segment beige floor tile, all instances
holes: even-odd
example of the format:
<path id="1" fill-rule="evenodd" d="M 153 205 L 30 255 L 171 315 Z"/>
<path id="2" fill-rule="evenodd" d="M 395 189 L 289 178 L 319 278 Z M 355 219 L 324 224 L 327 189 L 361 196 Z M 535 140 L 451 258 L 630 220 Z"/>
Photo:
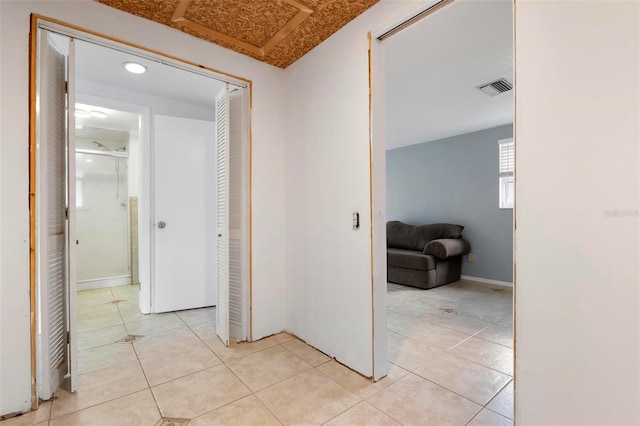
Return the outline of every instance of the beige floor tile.
<path id="1" fill-rule="evenodd" d="M 513 420 L 514 403 L 513 388 L 513 380 L 488 404 L 487 403 L 487 408 L 503 416 Z"/>
<path id="2" fill-rule="evenodd" d="M 217 338 L 216 329 L 216 325 L 215 321 L 206 321 L 204 322 L 192 324 L 188 326 L 198 337 L 204 341 L 211 340 Z"/>
<path id="3" fill-rule="evenodd" d="M 390 307 L 402 304 L 406 300 L 410 293 L 409 293 L 403 289 L 396 289 L 398 290 L 387 291 L 387 307 Z"/>
<path id="4" fill-rule="evenodd" d="M 388 292 L 392 292 L 398 290 L 409 288 L 412 288 L 401 284 L 400 284 L 389 282 L 387 282 L 387 290 Z"/>
<path id="5" fill-rule="evenodd" d="M 125 325 L 115 325 L 117 326 L 108 327 L 100 329 L 87 331 L 78 334 L 78 350 L 82 351 L 83 350 L 114 343 L 128 334 L 124 326 Z"/>
<path id="6" fill-rule="evenodd" d="M 467 426 L 512 426 L 514 422 L 489 410 L 483 409 L 472 421 L 467 424 Z"/>
<path id="7" fill-rule="evenodd" d="M 424 322 L 435 325 L 451 329 L 471 336 L 493 324 L 491 323 L 474 318 L 472 318 L 454 313 L 440 312 L 436 314 L 430 314 L 423 318 Z"/>
<path id="8" fill-rule="evenodd" d="M 466 334 L 455 331 L 448 328 L 423 323 L 423 324 L 414 325 L 398 333 L 419 342 L 440 350 L 446 351 L 456 345 L 469 338 Z"/>
<path id="9" fill-rule="evenodd" d="M 327 421 L 360 402 L 360 398 L 339 385 L 317 370 L 313 369 L 256 393 L 256 395 L 272 413 L 276 415 L 281 422 L 287 425 L 314 425 L 321 424 Z"/>
<path id="10" fill-rule="evenodd" d="M 366 400 L 372 405 L 402 424 L 413 425 L 432 425 L 436 426 L 455 425 L 464 425 L 479 412 L 482 407 L 460 396 L 416 375 L 410 374 Z"/>
<path id="11" fill-rule="evenodd" d="M 513 328 L 513 314 L 512 314 L 511 315 L 510 314 L 496 323 L 504 326 L 507 326 Z"/>
<path id="12" fill-rule="evenodd" d="M 401 335 L 391 333 L 388 337 L 388 361 L 406 370 L 412 371 L 418 368 L 442 354 L 442 351 Z"/>
<path id="13" fill-rule="evenodd" d="M 277 342 L 271 338 L 264 339 L 253 342 L 246 342 L 236 343 L 232 342 L 228 347 L 224 346 L 220 339 L 218 337 L 204 342 L 212 349 L 213 349 L 217 356 L 225 362 L 251 354 L 277 345 Z"/>
<path id="14" fill-rule="evenodd" d="M 352 426 L 356 425 L 369 426 L 389 426 L 400 425 L 398 423 L 382 412 L 364 401 L 324 424 L 328 426 Z"/>
<path id="15" fill-rule="evenodd" d="M 189 310 L 177 311 L 176 314 L 188 325 L 199 323 L 206 321 L 216 321 L 216 312 L 215 307 L 208 307 L 206 308 L 193 309 Z"/>
<path id="16" fill-rule="evenodd" d="M 145 336 L 137 340 L 133 344 L 139 358 L 143 358 L 156 355 L 164 352 L 181 349 L 201 343 L 200 339 L 190 330 L 185 327 L 168 331 L 160 334 L 156 334 Z"/>
<path id="17" fill-rule="evenodd" d="M 154 386 L 197 372 L 204 370 L 222 363 L 216 355 L 207 346 L 200 342 L 182 348 L 169 351 L 143 358 L 140 361 L 144 370 L 150 385 Z"/>
<path id="18" fill-rule="evenodd" d="M 467 359 L 509 375 L 513 376 L 513 349 L 498 344 L 473 337 L 450 350 L 451 353 Z"/>
<path id="19" fill-rule="evenodd" d="M 409 327 L 413 326 L 416 322 L 415 318 L 401 313 L 390 310 L 387 310 L 387 328 L 392 331 L 399 332 Z"/>
<path id="20" fill-rule="evenodd" d="M 276 426 L 281 424 L 273 415 L 255 396 L 251 395 L 231 403 L 194 419 L 189 422 L 189 426 L 213 426 L 217 425 L 224 426 L 228 425 L 241 426 L 252 426 L 256 425 L 269 426 Z"/>
<path id="21" fill-rule="evenodd" d="M 160 419 L 160 415 L 150 390 L 148 389 L 69 414 L 52 420 L 49 424 L 51 426 L 70 426 L 85 425 L 100 426 L 125 425 L 154 426 Z"/>
<path id="22" fill-rule="evenodd" d="M 148 388 L 148 384 L 138 361 L 130 362 L 79 375 L 78 382 L 79 389 L 77 393 L 71 394 L 61 389 L 55 392 L 58 399 L 54 399 L 51 416 L 54 418 L 109 401 Z"/>
<path id="23" fill-rule="evenodd" d="M 254 392 L 280 382 L 312 368 L 310 364 L 306 362 L 296 355 L 281 346 L 279 345 L 227 362 L 227 366 Z"/>
<path id="24" fill-rule="evenodd" d="M 109 302 L 89 305 L 82 304 L 78 304 L 76 308 L 76 317 L 87 316 L 102 314 L 117 313 L 118 309 L 117 304 L 113 303 L 113 301 Z"/>
<path id="25" fill-rule="evenodd" d="M 80 374 L 127 362 L 136 360 L 137 358 L 132 346 L 130 343 L 114 343 L 80 351 L 78 352 L 78 369 Z"/>
<path id="26" fill-rule="evenodd" d="M 155 318 L 159 316 L 166 315 L 164 314 L 141 314 L 139 307 L 139 303 L 136 301 L 123 300 L 117 304 L 118 309 L 125 323 L 134 322 Z M 173 312 L 169 314 L 174 315 Z"/>
<path id="27" fill-rule="evenodd" d="M 501 303 L 484 303 L 480 300 L 474 300 L 474 301 L 462 304 L 458 309 L 459 314 L 487 322 L 494 323 L 503 318 L 511 312 L 512 312 L 512 307 Z"/>
<path id="28" fill-rule="evenodd" d="M 3 421 L 1 422 L 2 426 L 29 426 L 36 425 L 41 423 L 46 424 L 49 419 L 50 414 L 52 405 L 52 401 L 49 401 L 40 403 L 38 410 L 29 412 Z"/>
<path id="29" fill-rule="evenodd" d="M 290 351 L 297 355 L 313 366 L 317 366 L 329 361 L 331 358 L 319 351 L 298 339 L 295 339 L 281 344 Z"/>
<path id="30" fill-rule="evenodd" d="M 484 406 L 511 380 L 511 376 L 499 372 L 451 354 L 445 353 L 414 372 L 419 375 L 443 387 Z"/>
<path id="31" fill-rule="evenodd" d="M 86 290 L 77 292 L 76 302 L 80 306 L 87 306 L 107 303 L 114 300 L 111 292 L 109 288 L 100 288 L 102 289 Z"/>
<path id="32" fill-rule="evenodd" d="M 123 324 L 122 319 L 117 309 L 114 311 L 99 313 L 87 313 L 77 316 L 77 331 L 80 332 L 99 329 Z"/>
<path id="33" fill-rule="evenodd" d="M 171 417 L 192 419 L 250 394 L 250 390 L 224 365 L 219 365 L 203 371 L 174 380 L 152 388 L 154 395 L 163 417 Z"/>
<path id="34" fill-rule="evenodd" d="M 141 335 L 147 336 L 151 335 L 164 333 L 172 330 L 181 328 L 185 329 L 187 328 L 181 320 L 174 313 L 169 313 L 156 316 L 150 319 L 132 322 L 126 322 L 125 326 L 130 334 Z"/>
<path id="35" fill-rule="evenodd" d="M 406 298 L 403 302 L 388 307 L 389 310 L 414 318 L 416 320 L 425 318 L 431 315 L 437 314 L 441 305 L 440 301 L 429 299 L 418 300 L 411 298 Z"/>
<path id="36" fill-rule="evenodd" d="M 494 324 L 474 336 L 481 339 L 496 343 L 513 348 L 513 333 L 512 328 L 500 325 L 501 324 Z"/>
<path id="37" fill-rule="evenodd" d="M 271 337 L 276 342 L 280 344 L 296 339 L 293 335 L 290 334 L 285 332 L 282 332 Z"/>
<path id="38" fill-rule="evenodd" d="M 387 376 L 376 382 L 373 381 L 348 368 L 334 360 L 318 366 L 317 370 L 321 371 L 339 384 L 360 397 L 365 399 L 388 386 L 408 374 L 408 371 L 390 363 L 388 363 L 389 370 Z"/>
<path id="39" fill-rule="evenodd" d="M 139 285 L 124 285 L 122 286 L 111 287 L 111 291 L 114 297 L 118 299 L 135 300 L 137 303 L 139 295 Z"/>

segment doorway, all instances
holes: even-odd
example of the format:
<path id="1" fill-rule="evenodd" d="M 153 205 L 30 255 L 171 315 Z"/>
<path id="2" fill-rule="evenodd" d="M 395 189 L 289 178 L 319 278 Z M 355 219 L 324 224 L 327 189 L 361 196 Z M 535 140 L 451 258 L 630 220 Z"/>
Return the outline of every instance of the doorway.
<path id="1" fill-rule="evenodd" d="M 462 237 L 471 243 L 470 253 L 457 253 L 461 268 L 455 280 L 428 290 L 416 288 L 416 283 L 407 284 L 394 265 L 391 283 L 384 283 L 386 303 L 389 361 L 471 401 L 477 409 L 464 421 L 469 421 L 477 414 L 496 423 L 513 420 L 513 207 L 500 197 L 510 193 L 500 185 L 507 182 L 513 185 L 513 158 L 505 160 L 505 170 L 501 169 L 502 154 L 513 136 L 513 11 L 511 2 L 433 1 L 421 12 L 380 35 L 372 42 L 373 104 L 373 126 L 378 119 L 386 124 L 386 152 L 377 146 L 378 163 L 377 176 L 386 176 L 386 220 L 416 225 L 447 223 L 464 226 Z M 385 99 L 375 97 L 384 92 Z"/>
<path id="2" fill-rule="evenodd" d="M 32 111 L 40 110 L 34 127 L 33 150 L 47 146 L 60 178 L 51 181 L 51 187 L 38 186 L 34 203 L 41 209 L 31 226 L 37 241 L 43 241 L 42 234 L 33 225 L 47 215 L 45 199 L 51 192 L 58 196 L 55 207 L 63 206 L 62 226 L 66 231 L 51 248 L 64 255 L 56 265 L 67 272 L 55 277 L 59 291 L 54 305 L 42 279 L 52 274 L 45 261 L 35 265 L 38 277 L 35 283 L 37 298 L 34 314 L 38 322 L 40 336 L 49 336 L 54 329 L 67 339 L 55 339 L 57 352 L 64 354 L 65 363 L 54 365 L 39 355 L 39 377 L 51 376 L 46 391 L 40 390 L 37 396 L 48 399 L 64 378 L 71 378 L 71 391 L 77 390 L 77 331 L 75 307 L 76 291 L 80 283 L 89 287 L 111 287 L 118 284 L 130 285 L 134 274 L 136 243 L 139 256 L 140 310 L 142 314 L 219 305 L 214 331 L 228 344 L 229 337 L 242 341 L 249 337 L 249 293 L 250 231 L 248 222 L 249 194 L 249 110 L 250 88 L 247 81 L 198 68 L 126 45 L 40 18 L 37 22 L 40 54 L 36 62 L 50 53 L 52 66 L 39 65 L 33 93 L 47 93 L 56 104 L 55 116 L 41 103 L 32 102 Z M 125 89 L 115 80 L 99 82 L 95 76 L 115 58 L 119 69 L 124 65 L 123 56 L 149 70 L 163 70 L 176 77 L 159 77 L 168 89 L 162 94 L 144 93 L 152 86 L 140 78 Z M 132 105 L 139 132 L 133 138 L 114 128 L 83 125 L 75 116 L 76 109 L 103 118 L 116 111 L 118 103 Z M 216 185 L 216 162 L 227 168 L 225 198 L 238 201 L 225 207 L 238 225 L 237 247 L 231 247 L 227 228 L 215 234 L 216 203 L 211 195 L 220 197 L 220 185 Z M 204 290 L 185 304 L 165 294 L 168 305 L 159 305 L 163 281 L 177 294 L 193 294 L 196 286 Z M 194 239 L 179 232 L 163 244 L 167 228 L 179 228 L 180 224 L 192 225 L 189 236 L 201 236 L 201 257 L 195 256 Z M 232 89 L 239 108 L 228 108 L 222 115 L 214 104 L 217 96 L 229 100 Z M 195 121 L 186 122 L 197 113 L 204 114 L 206 131 L 194 138 Z M 188 101 L 184 97 L 188 87 L 211 104 L 211 108 Z M 166 207 L 183 207 L 182 213 L 167 222 L 158 215 L 167 213 Z M 42 182 L 44 171 L 39 155 L 31 164 Z M 43 132 L 49 123 L 56 131 L 53 145 Z M 37 354 L 49 354 L 45 340 L 36 341 Z M 182 127 L 160 128 L 171 119 L 182 121 Z M 235 153 L 220 163 L 220 147 Z M 139 171 L 128 173 L 134 164 L 132 158 L 137 154 Z M 33 244 L 37 259 L 41 258 L 42 244 Z M 116 246 L 118 251 L 98 251 L 108 245 Z M 193 88 L 194 80 L 213 84 Z M 188 274 L 205 270 L 196 281 Z M 175 263 L 181 257 L 192 262 L 187 265 Z M 222 124 L 221 130 L 213 131 L 213 121 Z M 198 211 L 200 223 L 187 213 Z M 165 99 L 170 90 L 180 99 Z M 98 49 L 98 60 L 86 52 Z M 84 260 L 85 269 L 76 266 L 78 258 Z M 83 103 L 75 103 L 76 92 L 83 98 Z M 221 251 L 226 262 L 215 262 Z M 80 236 L 87 242 L 82 253 Z M 176 244 L 176 238 L 186 240 L 186 244 Z M 134 198 L 136 189 L 139 193 L 137 207 Z M 174 129 L 173 137 L 161 139 Z M 60 318 L 59 323 L 51 324 L 53 317 Z M 220 235 L 226 236 L 225 244 L 220 243 Z M 227 135 L 220 145 L 221 131 Z M 96 262 L 97 257 L 107 258 L 105 262 Z M 169 185 L 176 190 L 167 195 Z M 122 302 L 117 297 L 108 303 Z M 42 306 L 56 308 L 47 312 Z M 180 85 L 166 84 L 180 80 Z M 89 207 L 95 214 L 85 214 Z M 58 74 L 48 73 L 54 67 Z M 106 103 L 93 101 L 106 98 Z M 194 200 L 203 201 L 194 207 Z M 160 207 L 164 198 L 165 210 Z"/>
<path id="3" fill-rule="evenodd" d="M 76 178 L 76 222 L 78 291 L 139 283 L 137 229 L 138 218 L 137 209 L 138 180 L 131 177 L 139 168 L 136 154 L 130 158 L 131 150 L 138 150 L 140 114 L 133 113 L 77 102 L 75 106 Z"/>

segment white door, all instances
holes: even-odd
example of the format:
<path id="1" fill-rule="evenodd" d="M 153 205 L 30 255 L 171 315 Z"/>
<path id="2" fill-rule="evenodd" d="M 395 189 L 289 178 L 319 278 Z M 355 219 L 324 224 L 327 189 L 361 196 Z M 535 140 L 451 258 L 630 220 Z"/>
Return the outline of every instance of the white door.
<path id="1" fill-rule="evenodd" d="M 228 230 L 229 238 L 228 242 L 229 258 L 229 329 L 230 337 L 240 341 L 247 340 L 247 328 L 248 308 L 245 302 L 248 298 L 248 280 L 249 272 L 248 249 L 248 225 L 249 199 L 248 182 L 249 178 L 248 167 L 249 161 L 247 127 L 245 110 L 247 102 L 243 88 L 234 88 L 229 95 L 229 111 L 227 120 L 229 131 L 229 150 L 228 165 L 229 181 Z"/>
<path id="2" fill-rule="evenodd" d="M 153 163 L 154 189 L 153 238 L 154 257 L 152 297 L 153 301 L 152 312 L 162 312 L 196 308 L 216 305 L 216 280 L 215 177 L 215 139 L 213 122 L 175 117 L 155 115 L 154 120 Z"/>
<path id="3" fill-rule="evenodd" d="M 216 314 L 216 332 L 225 345 L 229 345 L 229 160 L 229 125 L 228 121 L 229 109 L 229 87 L 227 83 L 224 88 L 216 97 L 216 165 L 217 211 L 216 227 L 217 231 L 217 270 L 218 288 Z"/>
<path id="4" fill-rule="evenodd" d="M 240 341 L 247 340 L 247 308 L 246 303 L 248 291 L 248 203 L 248 148 L 247 143 L 246 100 L 243 89 L 235 88 L 230 92 L 228 85 L 216 96 L 216 160 L 217 180 L 218 280 L 218 296 L 216 330 L 223 343 L 228 344 L 230 338 Z"/>
<path id="5" fill-rule="evenodd" d="M 77 363 L 75 340 L 75 246 L 68 243 L 75 240 L 74 222 L 67 220 L 73 218 L 74 208 L 70 203 L 75 201 L 75 171 L 74 167 L 75 149 L 72 132 L 67 131 L 74 126 L 73 114 L 66 105 L 73 105 L 73 84 L 67 85 L 67 81 L 73 83 L 73 40 L 59 38 L 57 46 L 49 32 L 42 30 L 40 34 L 38 71 L 39 109 L 37 133 L 38 143 L 36 179 L 37 183 L 36 216 L 38 312 L 38 398 L 43 399 L 51 398 L 66 376 L 71 375 L 71 390 L 76 391 Z M 65 50 L 70 56 L 64 55 Z"/>

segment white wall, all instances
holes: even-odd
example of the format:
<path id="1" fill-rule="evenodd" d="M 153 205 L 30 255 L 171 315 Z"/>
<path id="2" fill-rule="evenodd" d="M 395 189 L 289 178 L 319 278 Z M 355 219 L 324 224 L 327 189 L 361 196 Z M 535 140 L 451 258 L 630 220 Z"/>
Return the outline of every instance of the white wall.
<path id="1" fill-rule="evenodd" d="M 515 371 L 516 421 L 518 425 L 640 425 L 640 397 L 639 236 L 640 46 L 640 3 L 636 1 L 551 1 L 516 1 L 516 210 L 516 367 Z"/>
<path id="2" fill-rule="evenodd" d="M 639 2 L 544 2 L 523 0 L 516 3 L 516 156 L 517 160 L 516 257 L 516 423 L 524 425 L 612 424 L 638 424 L 639 345 L 638 242 L 639 144 Z M 370 320 L 370 294 L 365 287 L 371 283 L 367 236 L 350 230 L 350 211 L 362 208 L 364 230 L 368 225 L 368 156 L 366 31 L 394 21 L 393 11 L 407 3 L 382 1 L 288 69 L 287 196 L 287 329 L 365 374 L 369 366 L 364 358 L 369 341 L 365 331 Z"/>
<path id="3" fill-rule="evenodd" d="M 252 196 L 253 218 L 253 338 L 259 338 L 284 329 L 284 187 L 283 114 L 281 93 L 283 78 L 282 72 L 275 68 L 164 26 L 127 14 L 92 1 L 4 1 L 0 2 L 0 82 L 2 86 L 0 97 L 0 195 L 0 415 L 30 408 L 29 311 L 29 256 L 28 171 L 29 100 L 28 95 L 28 49 L 30 13 L 37 13 L 160 51 L 253 80 L 252 134 L 253 138 L 253 179 Z"/>
<path id="4" fill-rule="evenodd" d="M 373 375 L 372 354 L 372 301 L 370 203 L 370 174 L 367 31 L 380 29 L 419 6 L 421 2 L 394 1 L 380 3 L 350 23 L 287 69 L 286 198 L 287 233 L 286 246 L 287 257 L 286 328 L 312 345 L 367 376 Z M 361 230 L 352 231 L 352 214 L 355 210 L 360 212 Z"/>

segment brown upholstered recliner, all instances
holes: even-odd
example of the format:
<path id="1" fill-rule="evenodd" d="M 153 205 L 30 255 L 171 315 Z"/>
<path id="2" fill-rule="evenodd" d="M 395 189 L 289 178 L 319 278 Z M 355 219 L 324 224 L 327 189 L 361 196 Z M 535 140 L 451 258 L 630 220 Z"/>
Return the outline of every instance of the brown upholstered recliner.
<path id="1" fill-rule="evenodd" d="M 460 225 L 441 223 L 418 226 L 409 225 L 398 221 L 389 221 L 387 225 L 387 281 L 427 289 L 456 281 L 460 279 L 462 256 L 470 252 L 470 243 L 460 237 L 464 227 Z"/>

